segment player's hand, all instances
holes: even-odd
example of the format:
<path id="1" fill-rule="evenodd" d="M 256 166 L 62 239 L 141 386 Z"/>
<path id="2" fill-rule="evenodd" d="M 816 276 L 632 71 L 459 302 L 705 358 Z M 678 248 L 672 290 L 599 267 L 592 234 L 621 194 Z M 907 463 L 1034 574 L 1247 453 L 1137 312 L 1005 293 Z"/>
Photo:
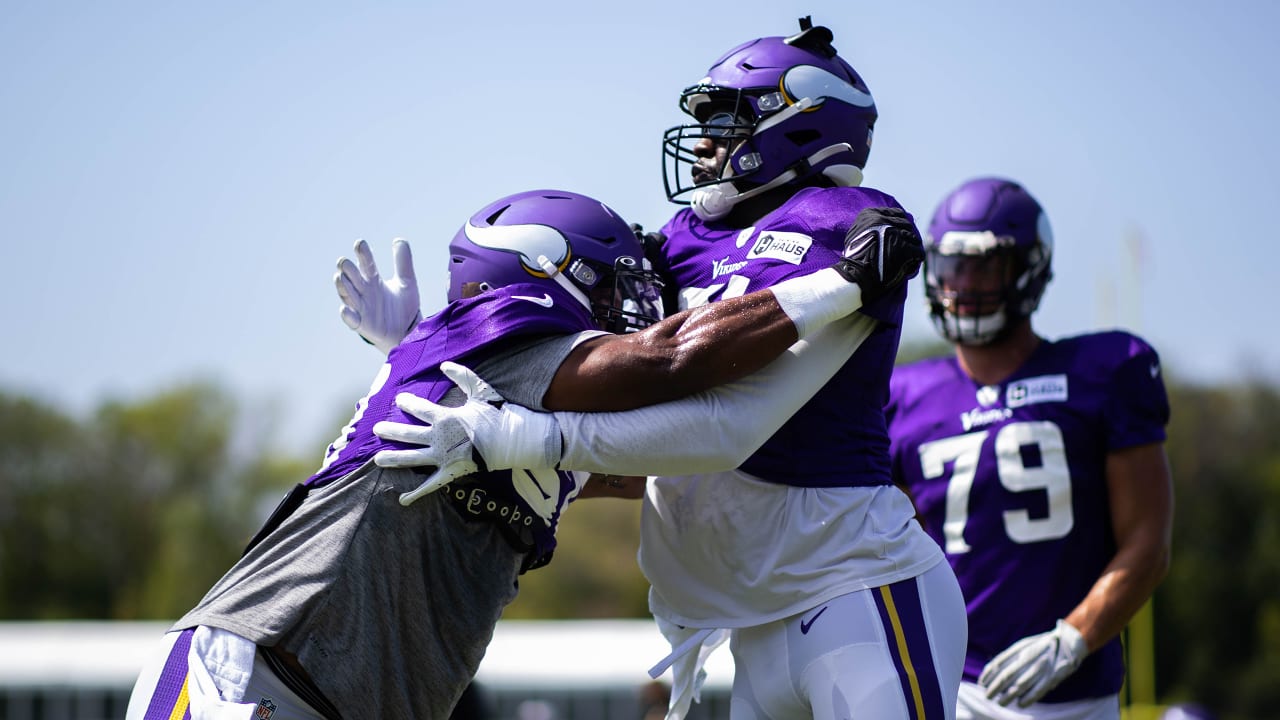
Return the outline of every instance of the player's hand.
<path id="1" fill-rule="evenodd" d="M 421 446 L 411 450 L 382 450 L 375 455 L 375 463 L 381 467 L 396 468 L 433 466 L 437 468 L 417 489 L 400 497 L 401 504 L 407 505 L 463 476 L 481 471 L 518 468 L 534 470 L 552 468 L 560 457 L 560 433 L 553 416 L 508 403 L 487 383 L 467 367 L 451 362 L 441 364 L 441 371 L 462 390 L 467 399 L 461 407 L 447 407 L 409 393 L 400 393 L 395 399 L 398 408 L 426 423 L 422 425 L 380 421 L 372 429 L 381 439 Z"/>
<path id="2" fill-rule="evenodd" d="M 841 275 L 860 286 L 864 304 L 869 304 L 916 276 L 925 256 L 922 239 L 917 228 L 905 211 L 899 208 L 880 207 L 863 209 L 847 234 L 842 258 L 833 266 Z"/>
<path id="3" fill-rule="evenodd" d="M 1015 700 L 1020 707 L 1026 707 L 1036 702 L 1076 670 L 1088 652 L 1085 641 L 1078 630 L 1063 620 L 1059 620 L 1053 630 L 1021 639 L 999 654 L 986 665 L 979 677 L 978 684 L 985 689 L 986 696 L 1003 706 Z"/>
<path id="4" fill-rule="evenodd" d="M 375 463 L 382 467 L 398 468 L 435 466 L 436 470 L 414 490 L 400 495 L 400 503 L 406 506 L 460 478 L 486 468 L 471 439 L 469 427 L 484 422 L 484 418 L 500 412 L 498 407 L 503 401 L 500 395 L 466 367 L 447 362 L 441 365 L 441 370 L 462 389 L 466 399 L 462 407 L 449 408 L 409 393 L 397 394 L 396 403 L 399 408 L 422 421 L 424 425 L 398 423 L 383 421 L 375 424 L 373 432 L 383 439 L 421 446 L 410 450 L 383 450 L 375 455 Z"/>
<path id="5" fill-rule="evenodd" d="M 394 275 L 384 280 L 380 275 L 369 246 L 362 238 L 354 244 L 355 263 L 344 257 L 339 259 L 334 279 L 335 285 L 342 303 L 340 314 L 344 323 L 386 355 L 397 345 L 421 319 L 419 293 L 413 266 L 410 245 L 402 238 L 395 238 L 392 242 Z"/>

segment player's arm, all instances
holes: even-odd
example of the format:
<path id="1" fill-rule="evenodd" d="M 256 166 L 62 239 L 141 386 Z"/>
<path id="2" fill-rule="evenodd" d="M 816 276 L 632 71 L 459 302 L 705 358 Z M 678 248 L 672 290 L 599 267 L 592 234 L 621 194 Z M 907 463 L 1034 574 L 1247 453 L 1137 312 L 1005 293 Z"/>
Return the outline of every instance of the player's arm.
<path id="1" fill-rule="evenodd" d="M 847 236 L 842 258 L 831 269 L 781 283 L 773 288 L 729 301 L 726 307 L 707 306 L 678 314 L 639 333 L 596 339 L 575 349 L 551 384 L 544 407 L 588 411 L 632 408 L 682 396 L 743 376 L 758 369 L 797 340 L 834 319 L 849 314 L 915 275 L 923 258 L 923 246 L 915 225 L 901 208 L 867 208 L 859 214 Z M 408 242 L 398 238 L 393 243 L 394 273 L 384 281 L 367 244 L 361 239 L 354 247 L 356 262 L 340 257 L 334 282 L 342 303 L 340 316 L 347 325 L 385 354 L 398 344 L 420 318 L 418 291 Z"/>
<path id="2" fill-rule="evenodd" d="M 738 467 L 828 382 L 879 324 L 873 319 L 856 314 L 831 323 L 806 340 L 796 343 L 759 371 L 738 380 L 672 401 L 621 412 L 555 412 L 550 416 L 561 440 L 557 465 L 562 469 L 629 475 L 677 475 L 728 470 Z"/>
<path id="3" fill-rule="evenodd" d="M 1115 555 L 1084 599 L 1065 619 L 1081 633 L 1090 652 L 1116 637 L 1150 597 L 1167 573 L 1170 561 L 1173 511 L 1173 495 L 1171 474 L 1163 443 L 1153 443 L 1111 452 L 1106 459 L 1106 473 L 1112 523 L 1117 550 Z"/>
<path id="4" fill-rule="evenodd" d="M 593 473 L 576 497 L 577 500 L 592 498 L 608 497 L 622 499 L 640 499 L 644 493 L 647 477 L 641 476 L 624 476 L 601 473 Z"/>
<path id="5" fill-rule="evenodd" d="M 382 467 L 437 467 L 422 487 L 423 495 L 480 466 L 490 469 L 559 469 L 628 476 L 669 475 L 722 471 L 738 467 L 822 387 L 876 328 L 879 322 L 857 313 L 825 326 L 808 340 L 799 341 L 766 367 L 746 377 L 685 398 L 623 412 L 537 412 L 501 400 L 500 396 L 470 369 L 444 362 L 442 370 L 468 397 L 461 407 L 446 407 L 404 392 L 396 397 L 396 406 L 425 424 L 378 422 L 372 430 L 381 438 L 419 447 L 378 452 L 374 460 Z"/>
<path id="6" fill-rule="evenodd" d="M 1109 452 L 1105 468 L 1116 553 L 1081 602 L 1050 631 L 1019 640 L 988 663 L 979 679 L 990 697 L 1005 705 L 1013 701 L 1024 707 L 1036 702 L 1077 668 L 1084 657 L 1117 636 L 1147 600 L 1167 573 L 1170 557 L 1173 505 L 1172 480 L 1163 443 L 1151 443 Z"/>
<path id="7" fill-rule="evenodd" d="M 641 332 L 583 344 L 561 366 L 543 400 L 544 407 L 586 411 L 646 407 L 622 414 L 570 413 L 557 417 L 506 403 L 500 411 L 492 404 L 498 395 L 470 370 L 447 363 L 441 369 L 465 391 L 469 400 L 460 408 L 446 408 L 409 394 L 396 397 L 399 408 L 427 422 L 428 426 L 381 422 L 373 430 L 384 439 L 422 446 L 416 450 L 383 451 L 377 461 L 385 467 L 437 466 L 440 484 L 450 482 L 449 464 L 471 462 L 471 449 L 455 442 L 467 435 L 489 469 L 555 467 L 621 475 L 672 474 L 730 469 L 740 464 L 809 399 L 836 371 L 875 328 L 876 320 L 860 315 L 848 317 L 865 299 L 875 299 L 915 275 L 923 254 L 919 233 L 900 209 L 877 209 L 862 212 L 847 238 L 843 257 L 831 268 L 785 281 L 767 290 L 682 313 Z M 658 405 L 652 403 L 683 394 L 684 399 Z M 745 377 L 780 353 L 764 371 Z M 714 393 L 694 391 L 719 384 Z"/>
<path id="8" fill-rule="evenodd" d="M 548 410 L 606 411 L 628 409 L 679 398 L 741 377 L 759 369 L 800 339 L 796 321 L 783 309 L 772 289 L 683 311 L 641 331 L 624 335 L 604 335 L 577 346 L 560 367 L 542 400 Z M 842 281 L 841 285 L 832 285 L 832 306 L 843 315 L 860 307 L 858 286 Z M 804 282 L 811 283 L 822 278 L 805 277 Z M 797 317 L 807 315 L 802 308 Z"/>
<path id="9" fill-rule="evenodd" d="M 735 381 L 767 365 L 795 342 L 806 338 L 832 321 L 848 315 L 894 289 L 916 274 L 924 255 L 919 234 L 906 212 L 896 208 L 869 208 L 862 211 L 849 231 L 841 259 L 833 267 L 784 281 L 764 290 L 680 312 L 640 332 L 594 339 L 576 348 L 561 366 L 544 397 L 542 405 L 548 409 L 592 412 L 631 409 L 687 396 L 727 382 Z"/>

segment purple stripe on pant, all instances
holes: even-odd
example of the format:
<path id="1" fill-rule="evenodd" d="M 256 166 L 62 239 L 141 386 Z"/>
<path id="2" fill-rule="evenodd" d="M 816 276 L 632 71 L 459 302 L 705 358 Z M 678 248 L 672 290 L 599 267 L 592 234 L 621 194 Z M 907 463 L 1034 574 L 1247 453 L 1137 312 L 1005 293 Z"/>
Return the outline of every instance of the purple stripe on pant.
<path id="1" fill-rule="evenodd" d="M 872 591 L 902 688 L 911 720 L 928 720 L 945 717 L 942 696 L 920 600 L 917 577 L 877 588 Z"/>
<path id="2" fill-rule="evenodd" d="M 170 720 L 179 701 L 183 706 L 182 720 L 190 720 L 191 716 L 184 690 L 189 670 L 188 661 L 188 653 L 195 628 L 181 631 L 170 652 L 153 694 L 144 718 L 146 720 Z"/>

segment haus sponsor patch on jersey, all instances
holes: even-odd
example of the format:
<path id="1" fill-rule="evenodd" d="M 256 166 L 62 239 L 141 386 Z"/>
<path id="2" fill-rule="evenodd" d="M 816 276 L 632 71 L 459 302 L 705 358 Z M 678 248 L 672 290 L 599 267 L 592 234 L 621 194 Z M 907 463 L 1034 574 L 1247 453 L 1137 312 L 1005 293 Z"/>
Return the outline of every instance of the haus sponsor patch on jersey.
<path id="1" fill-rule="evenodd" d="M 1045 402 L 1062 402 L 1068 400 L 1068 383 L 1066 374 L 1053 374 L 1024 379 L 1010 383 L 1006 390 L 1006 398 L 1005 403 L 1009 408 L 1013 408 Z"/>
<path id="2" fill-rule="evenodd" d="M 800 264 L 813 242 L 811 237 L 802 233 L 771 231 L 765 231 L 756 240 L 747 254 L 747 260 L 752 260 L 766 258 L 779 260 L 796 265 Z"/>

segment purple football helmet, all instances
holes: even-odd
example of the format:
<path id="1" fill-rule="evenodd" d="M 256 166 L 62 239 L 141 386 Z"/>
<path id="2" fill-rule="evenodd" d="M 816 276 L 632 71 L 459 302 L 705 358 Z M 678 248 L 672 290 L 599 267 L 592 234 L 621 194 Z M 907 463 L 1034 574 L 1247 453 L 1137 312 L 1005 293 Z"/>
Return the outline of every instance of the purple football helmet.
<path id="1" fill-rule="evenodd" d="M 556 282 L 586 306 L 603 329 L 618 333 L 639 329 L 661 320 L 661 283 L 647 265 L 639 240 L 627 222 L 602 202 L 576 193 L 554 190 L 535 190 L 504 197 L 477 211 L 449 243 L 450 262 L 448 298 L 450 302 L 469 294 L 517 283 Z"/>
<path id="2" fill-rule="evenodd" d="M 926 294 L 935 328 L 949 341 L 967 345 L 984 345 L 999 339 L 1019 320 L 1034 312 L 1051 277 L 1052 234 L 1048 219 L 1038 202 L 1019 184 L 1002 178 L 981 178 L 965 182 L 947 196 L 937 208 L 925 239 L 926 257 L 924 267 Z"/>
<path id="3" fill-rule="evenodd" d="M 763 37 L 735 47 L 712 65 L 704 79 L 683 91 L 679 107 L 697 122 L 668 129 L 663 140 L 664 179 L 669 200 L 681 204 L 690 204 L 701 219 L 711 220 L 726 216 L 736 203 L 779 186 L 820 177 L 835 186 L 858 186 L 869 154 L 877 112 L 869 88 L 855 70 L 836 54 L 830 29 L 811 25 L 807 17 L 800 20 L 801 31 L 789 37 Z M 707 140 L 718 144 L 731 143 L 716 175 L 700 168 L 697 146 Z"/>

